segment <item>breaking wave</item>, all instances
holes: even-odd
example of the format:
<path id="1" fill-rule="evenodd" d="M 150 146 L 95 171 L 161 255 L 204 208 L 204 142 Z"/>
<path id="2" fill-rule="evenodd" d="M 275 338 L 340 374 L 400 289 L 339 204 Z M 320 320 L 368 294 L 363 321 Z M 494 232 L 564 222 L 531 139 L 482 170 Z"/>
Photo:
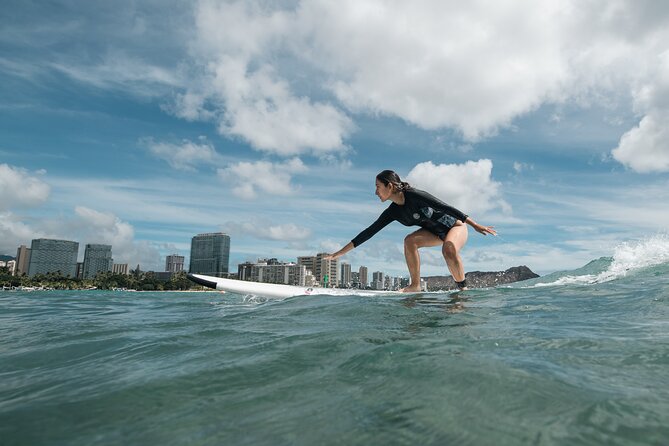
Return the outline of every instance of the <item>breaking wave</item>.
<path id="1" fill-rule="evenodd" d="M 602 283 L 616 280 L 645 269 L 669 263 L 669 235 L 664 234 L 637 241 L 622 243 L 616 247 L 612 257 L 604 257 L 594 260 L 583 267 L 573 271 L 553 273 L 538 279 L 524 282 L 523 286 L 540 287 L 567 285 L 585 285 Z"/>

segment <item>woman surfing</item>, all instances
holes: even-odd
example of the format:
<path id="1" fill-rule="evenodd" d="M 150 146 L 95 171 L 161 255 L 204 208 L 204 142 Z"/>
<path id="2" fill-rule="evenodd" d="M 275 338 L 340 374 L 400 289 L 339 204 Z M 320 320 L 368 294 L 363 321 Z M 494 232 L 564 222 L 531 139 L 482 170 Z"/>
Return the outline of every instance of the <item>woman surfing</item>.
<path id="1" fill-rule="evenodd" d="M 345 246 L 338 251 L 327 256 L 326 259 L 332 260 L 341 256 L 365 242 L 394 220 L 406 226 L 419 226 L 421 227 L 404 238 L 404 252 L 411 279 L 410 285 L 401 291 L 405 292 L 420 292 L 420 260 L 418 248 L 442 245 L 442 253 L 449 270 L 459 289 L 466 289 L 464 267 L 459 252 L 466 243 L 468 236 L 467 223 L 483 235 L 498 235 L 492 226 L 484 226 L 477 223 L 470 217 L 426 192 L 412 187 L 401 180 L 398 174 L 391 170 L 384 170 L 376 176 L 376 194 L 383 203 L 388 200 L 393 201 L 374 223 L 364 230 Z"/>

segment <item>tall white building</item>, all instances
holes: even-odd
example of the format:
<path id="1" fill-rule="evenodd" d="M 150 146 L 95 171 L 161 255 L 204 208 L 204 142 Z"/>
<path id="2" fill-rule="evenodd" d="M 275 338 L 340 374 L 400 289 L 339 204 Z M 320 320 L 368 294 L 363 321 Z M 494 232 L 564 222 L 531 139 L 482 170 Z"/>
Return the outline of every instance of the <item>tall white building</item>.
<path id="1" fill-rule="evenodd" d="M 372 280 L 372 286 L 371 286 L 373 289 L 380 290 L 384 289 L 384 273 L 379 271 L 373 273 Z"/>
<path id="2" fill-rule="evenodd" d="M 297 264 L 300 265 L 304 265 L 308 271 L 310 271 L 313 276 L 315 277 L 315 272 L 316 266 L 315 268 L 316 257 L 314 256 L 299 256 L 301 257 L 297 257 Z"/>
<path id="3" fill-rule="evenodd" d="M 340 280 L 341 278 L 340 286 L 346 288 L 351 288 L 353 281 L 352 277 L 351 264 L 342 261 L 341 266 L 341 271 Z"/>
<path id="4" fill-rule="evenodd" d="M 367 287 L 369 282 L 368 279 L 368 268 L 364 266 L 360 266 L 359 271 L 359 278 L 360 288 L 365 288 Z"/>
<path id="5" fill-rule="evenodd" d="M 324 257 L 330 253 L 317 253 L 315 261 L 315 270 L 313 272 L 320 286 L 327 287 L 338 287 L 340 282 L 339 269 L 339 260 L 326 260 Z"/>
<path id="6" fill-rule="evenodd" d="M 10 260 L 6 261 L 0 261 L 0 267 L 5 267 L 8 269 L 8 273 L 11 275 L 15 275 L 16 265 L 16 260 Z"/>
<path id="7" fill-rule="evenodd" d="M 256 263 L 246 262 L 238 266 L 238 279 L 257 282 L 283 284 L 301 286 L 305 286 L 308 274 L 305 266 L 292 263 L 281 263 L 272 258 L 273 261 L 269 262 L 260 260 Z"/>

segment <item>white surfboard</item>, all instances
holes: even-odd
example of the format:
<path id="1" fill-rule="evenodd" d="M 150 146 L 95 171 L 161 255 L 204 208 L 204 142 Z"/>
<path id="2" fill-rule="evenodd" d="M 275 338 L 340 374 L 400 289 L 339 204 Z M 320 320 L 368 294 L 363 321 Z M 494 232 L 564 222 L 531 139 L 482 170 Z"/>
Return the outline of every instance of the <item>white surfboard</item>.
<path id="1" fill-rule="evenodd" d="M 221 291 L 230 292 L 245 295 L 253 295 L 271 298 L 284 298 L 296 296 L 311 295 L 345 295 L 368 296 L 407 296 L 413 293 L 402 293 L 398 291 L 384 291 L 347 289 L 325 288 L 287 285 L 281 284 L 262 283 L 215 277 L 211 276 L 198 274 L 188 274 L 187 277 L 192 281 L 201 285 Z"/>

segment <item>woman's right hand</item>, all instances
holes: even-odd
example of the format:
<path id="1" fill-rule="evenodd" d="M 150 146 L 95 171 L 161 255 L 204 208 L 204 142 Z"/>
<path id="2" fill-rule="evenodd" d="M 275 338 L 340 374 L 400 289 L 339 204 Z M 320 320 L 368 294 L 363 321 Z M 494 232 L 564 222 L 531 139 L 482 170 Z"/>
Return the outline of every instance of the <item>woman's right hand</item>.
<path id="1" fill-rule="evenodd" d="M 496 236 L 497 232 L 494 230 L 494 226 L 485 226 L 478 224 L 475 228 L 476 231 L 484 235 L 490 234 Z"/>

